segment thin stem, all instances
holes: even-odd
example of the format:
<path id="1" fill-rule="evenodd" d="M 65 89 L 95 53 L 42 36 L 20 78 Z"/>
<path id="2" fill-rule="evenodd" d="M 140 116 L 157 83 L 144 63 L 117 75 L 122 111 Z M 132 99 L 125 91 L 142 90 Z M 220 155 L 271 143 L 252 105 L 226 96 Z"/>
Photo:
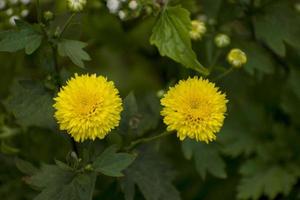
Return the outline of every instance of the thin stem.
<path id="1" fill-rule="evenodd" d="M 142 138 L 134 141 L 127 147 L 124 149 L 128 151 L 133 149 L 135 147 L 141 144 L 146 143 L 159 139 L 168 135 L 172 134 L 172 132 L 164 131 L 166 132 L 161 133 L 161 134 L 146 138 Z"/>
<path id="2" fill-rule="evenodd" d="M 232 67 L 230 68 L 212 80 L 216 81 L 223 78 L 229 74 L 233 71 L 234 67 Z"/>
<path id="3" fill-rule="evenodd" d="M 213 69 L 218 61 L 220 57 L 222 52 L 221 49 L 218 48 L 214 56 L 214 58 L 213 58 L 209 68 L 209 70 L 211 73 Z"/>
<path id="4" fill-rule="evenodd" d="M 40 5 L 40 1 L 38 0 L 36 0 L 36 7 L 37 17 L 38 23 L 42 23 L 41 10 Z"/>
<path id="5" fill-rule="evenodd" d="M 76 14 L 77 13 L 72 13 L 71 15 L 66 22 L 63 27 L 59 35 L 59 39 L 60 38 L 70 25 L 73 19 Z"/>
<path id="6" fill-rule="evenodd" d="M 55 70 L 56 74 L 58 81 L 57 79 L 57 84 L 58 90 L 59 90 L 61 86 L 60 69 L 58 63 L 57 56 L 58 58 L 57 51 L 57 46 L 54 44 L 51 45 L 52 50 L 54 65 Z M 79 155 L 79 151 L 75 140 L 74 139 L 70 137 L 70 139 L 73 151 L 75 152 L 78 157 Z"/>

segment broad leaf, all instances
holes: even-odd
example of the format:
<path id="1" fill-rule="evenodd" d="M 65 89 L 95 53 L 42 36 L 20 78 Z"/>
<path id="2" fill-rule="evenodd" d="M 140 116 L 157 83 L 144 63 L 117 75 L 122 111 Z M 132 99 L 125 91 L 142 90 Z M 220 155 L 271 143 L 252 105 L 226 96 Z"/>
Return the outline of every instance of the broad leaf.
<path id="1" fill-rule="evenodd" d="M 82 68 L 85 68 L 83 60 L 84 61 L 88 61 L 91 59 L 89 55 L 86 51 L 82 50 L 88 45 L 85 43 L 80 41 L 63 39 L 58 43 L 58 51 L 59 55 L 64 57 L 65 56 L 69 57 L 72 62 L 76 65 Z"/>
<path id="2" fill-rule="evenodd" d="M 29 81 L 21 81 L 14 84 L 11 91 L 11 95 L 6 100 L 4 103 L 8 111 L 12 112 L 16 118 L 18 123 L 24 127 L 33 126 L 43 127 L 52 129 L 56 127 L 56 124 L 53 115 L 54 113 L 52 96 L 45 89 L 40 83 Z"/>
<path id="3" fill-rule="evenodd" d="M 42 41 L 43 36 L 40 32 L 35 29 L 35 27 L 23 21 L 17 20 L 16 23 L 18 30 L 12 30 L 4 32 L 1 33 L 0 50 L 0 51 L 7 52 L 15 52 L 17 51 L 25 48 L 25 52 L 29 55 L 36 51 L 40 46 Z"/>
<path id="4" fill-rule="evenodd" d="M 221 178 L 225 178 L 227 177 L 225 169 L 225 163 L 219 153 L 216 145 L 212 144 L 208 144 L 194 141 L 195 140 L 186 139 L 182 144 L 182 149 L 184 154 L 187 159 L 191 159 L 193 156 L 195 161 L 196 169 L 203 179 L 205 178 L 207 173 L 210 173 L 215 176 Z"/>
<path id="5" fill-rule="evenodd" d="M 153 32 L 150 41 L 151 44 L 157 46 L 161 55 L 163 56 L 167 56 L 185 66 L 185 67 L 193 69 L 207 76 L 208 72 L 198 61 L 197 57 L 191 46 L 191 42 L 190 38 L 189 33 L 191 26 L 190 14 L 187 10 L 179 6 L 167 8 L 162 12 L 153 29 Z"/>
<path id="6" fill-rule="evenodd" d="M 152 153 L 147 151 L 142 151 L 133 164 L 125 171 L 125 175 L 126 175 L 122 181 L 122 188 L 125 195 L 125 200 L 133 200 L 135 195 L 135 185 L 137 185 L 146 200 L 180 200 L 180 195 L 179 193 L 172 183 L 174 175 L 167 164 L 161 158 L 156 155 Z"/>
<path id="7" fill-rule="evenodd" d="M 54 200 L 52 199 L 61 200 L 91 200 L 93 194 L 96 178 L 96 174 L 89 172 L 81 172 L 81 173 L 70 170 L 63 169 L 56 165 L 48 165 L 44 164 L 39 171 L 35 169 L 33 175 L 27 179 L 27 183 L 41 190 L 41 193 L 34 198 L 34 200 Z M 24 169 L 24 162 L 22 168 L 23 173 L 29 171 Z M 27 168 L 31 165 L 26 163 Z"/>
<path id="8" fill-rule="evenodd" d="M 97 157 L 93 163 L 93 166 L 94 170 L 108 176 L 118 177 L 123 176 L 122 171 L 128 167 L 135 159 L 135 155 L 130 154 L 126 153 L 116 153 L 117 149 L 113 146 L 112 146 L 108 148 L 98 157 Z"/>
<path id="9" fill-rule="evenodd" d="M 300 37 L 299 39 L 300 31 L 300 16 L 295 13 L 289 1 L 282 0 L 277 2 L 266 7 L 265 11 L 261 14 L 256 15 L 253 19 L 255 31 L 257 38 L 264 41 L 270 48 L 280 56 L 284 56 L 286 51 L 285 42 L 290 43 L 288 44 L 298 47 L 300 50 Z"/>
<path id="10" fill-rule="evenodd" d="M 299 167 L 290 166 L 286 167 L 278 166 L 269 166 L 259 160 L 250 160 L 241 166 L 240 172 L 243 176 L 243 177 L 238 188 L 238 199 L 259 199 L 263 195 L 267 195 L 270 199 L 274 199 L 278 194 L 282 194 L 287 195 L 291 191 L 292 187 L 296 184 L 299 174 Z M 297 169 L 297 171 L 294 170 Z"/>

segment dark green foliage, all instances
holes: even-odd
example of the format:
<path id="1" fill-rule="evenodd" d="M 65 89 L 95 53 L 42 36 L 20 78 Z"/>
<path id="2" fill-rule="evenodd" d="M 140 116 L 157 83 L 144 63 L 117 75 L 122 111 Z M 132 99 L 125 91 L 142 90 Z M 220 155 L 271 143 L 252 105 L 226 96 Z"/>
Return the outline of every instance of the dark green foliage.
<path id="1" fill-rule="evenodd" d="M 26 22 L 17 20 L 16 22 L 18 29 L 19 30 L 12 30 L 0 33 L 0 51 L 7 52 L 15 52 L 22 49 L 25 49 L 25 53 L 29 55 L 36 51 L 39 47 L 41 45 L 42 39 L 43 38 L 41 33 L 32 25 L 31 25 Z"/>
<path id="2" fill-rule="evenodd" d="M 125 200 L 133 200 L 135 195 L 135 186 L 136 184 L 146 200 L 167 200 L 171 199 L 173 200 L 177 200 L 181 199 L 179 193 L 176 189 L 172 184 L 172 182 L 174 175 L 171 170 L 168 164 L 163 160 L 154 152 L 150 152 L 146 150 L 142 150 L 133 164 L 126 170 L 124 180 L 122 180 L 122 186 L 125 196 Z"/>
<path id="3" fill-rule="evenodd" d="M 167 56 L 180 63 L 186 67 L 191 68 L 205 75 L 207 74 L 207 70 L 198 62 L 196 55 L 192 49 L 189 35 L 189 31 L 191 27 L 191 21 L 189 16 L 189 12 L 185 9 L 178 6 L 176 7 L 170 7 L 161 13 L 161 15 L 154 26 L 152 35 L 150 39 L 151 44 L 156 45 L 158 48 L 162 56 Z"/>
<path id="4" fill-rule="evenodd" d="M 0 199 L 9 200 L 124 200 L 186 200 L 203 199 L 208 200 L 231 199 L 269 199 L 292 200 L 299 198 L 300 162 L 300 15 L 297 0 L 169 0 L 167 4 L 162 0 L 143 0 L 138 17 L 120 21 L 118 14 L 110 13 L 106 7 L 106 1 L 90 0 L 84 11 L 76 15 L 63 34 L 60 34 L 70 13 L 66 9 L 65 1 L 40 1 L 42 11 L 51 10 L 56 16 L 54 21 L 46 22 L 43 18 L 37 23 L 35 5 L 25 6 L 31 14 L 22 21 L 18 20 L 15 27 L 7 27 L 6 8 L 0 11 L 0 173 Z M 66 133 L 58 130 L 54 117 L 53 99 L 56 95 L 60 85 L 65 85 L 68 78 L 76 74 L 94 73 L 105 76 L 119 89 L 123 102 L 120 125 L 102 140 L 88 141 L 74 145 Z M 205 76 L 225 93 L 229 102 L 225 122 L 215 141 L 208 144 L 188 139 L 182 142 L 173 134 L 159 140 L 128 148 L 133 141 L 158 135 L 166 130 L 160 113 L 162 108 L 160 104 L 161 93 L 181 80 L 189 77 Z M 231 67 L 226 60 L 227 53 L 233 48 L 239 48 L 247 54 L 247 64 L 220 79 L 216 78 Z M 200 41 L 190 41 L 191 20 L 199 18 L 205 20 L 207 31 Z M 219 49 L 213 42 L 218 33 L 224 33 L 231 37 L 231 45 Z M 125 1 L 125 12 L 132 12 Z M 14 6 L 15 13 L 21 11 Z"/>

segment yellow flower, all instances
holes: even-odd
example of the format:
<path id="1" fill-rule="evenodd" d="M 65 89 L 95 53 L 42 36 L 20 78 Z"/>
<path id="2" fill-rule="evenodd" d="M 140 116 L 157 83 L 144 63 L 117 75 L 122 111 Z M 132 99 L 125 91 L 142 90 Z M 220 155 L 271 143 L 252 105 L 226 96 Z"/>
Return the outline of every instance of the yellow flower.
<path id="1" fill-rule="evenodd" d="M 242 50 L 238 49 L 233 49 L 228 53 L 227 58 L 228 62 L 234 67 L 238 68 L 243 66 L 243 65 L 247 63 L 247 57 L 246 55 Z"/>
<path id="2" fill-rule="evenodd" d="M 197 20 L 192 20 L 191 25 L 192 25 L 192 29 L 190 31 L 190 35 L 191 39 L 196 40 L 200 40 L 202 37 L 206 32 L 206 28 L 205 24 L 201 21 Z"/>
<path id="3" fill-rule="evenodd" d="M 77 141 L 83 141 L 87 139 L 95 140 L 97 138 L 103 139 L 111 130 L 119 125 L 120 118 L 120 114 L 122 110 L 122 101 L 118 94 L 118 90 L 115 88 L 114 83 L 101 76 L 96 77 L 96 74 L 90 75 L 83 75 L 79 76 L 75 73 L 75 78 L 72 78 L 68 81 L 66 86 L 63 86 L 55 100 L 54 108 L 56 109 L 55 116 L 59 124 L 61 130 L 65 130 Z"/>
<path id="4" fill-rule="evenodd" d="M 161 99 L 161 103 L 164 107 L 160 114 L 164 117 L 164 123 L 168 126 L 167 131 L 177 131 L 177 136 L 183 141 L 186 137 L 200 141 L 204 141 L 207 143 L 216 139 L 215 133 L 219 132 L 223 124 L 225 113 L 227 109 L 226 104 L 227 102 L 225 94 L 222 94 L 214 84 L 202 78 L 194 77 L 180 82 L 175 86 L 170 88 L 166 95 Z"/>

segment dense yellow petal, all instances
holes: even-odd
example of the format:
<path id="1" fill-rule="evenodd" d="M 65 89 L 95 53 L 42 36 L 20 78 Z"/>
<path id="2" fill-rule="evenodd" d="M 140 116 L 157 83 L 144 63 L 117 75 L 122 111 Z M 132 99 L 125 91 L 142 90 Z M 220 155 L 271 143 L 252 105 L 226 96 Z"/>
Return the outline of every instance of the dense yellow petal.
<path id="1" fill-rule="evenodd" d="M 219 132 L 223 124 L 227 107 L 226 106 L 227 101 L 225 94 L 222 94 L 214 84 L 202 78 L 194 77 L 180 82 L 169 90 L 161 100 L 161 103 L 164 107 L 160 114 L 164 117 L 164 123 L 168 126 L 167 131 L 177 131 L 177 135 L 180 140 L 184 140 L 186 137 L 200 141 L 210 142 L 216 139 L 215 133 Z"/>
<path id="2" fill-rule="evenodd" d="M 67 85 L 62 87 L 56 98 L 54 98 L 55 102 L 54 107 L 56 109 L 55 116 L 61 130 L 65 130 L 77 141 L 83 141 L 87 139 L 95 140 L 97 138 L 103 139 L 111 130 L 119 125 L 120 118 L 120 114 L 122 110 L 122 102 L 118 91 L 115 87 L 113 82 L 109 81 L 102 76 L 90 75 L 83 75 L 79 76 L 75 73 L 75 78 L 71 78 L 67 83 Z"/>

